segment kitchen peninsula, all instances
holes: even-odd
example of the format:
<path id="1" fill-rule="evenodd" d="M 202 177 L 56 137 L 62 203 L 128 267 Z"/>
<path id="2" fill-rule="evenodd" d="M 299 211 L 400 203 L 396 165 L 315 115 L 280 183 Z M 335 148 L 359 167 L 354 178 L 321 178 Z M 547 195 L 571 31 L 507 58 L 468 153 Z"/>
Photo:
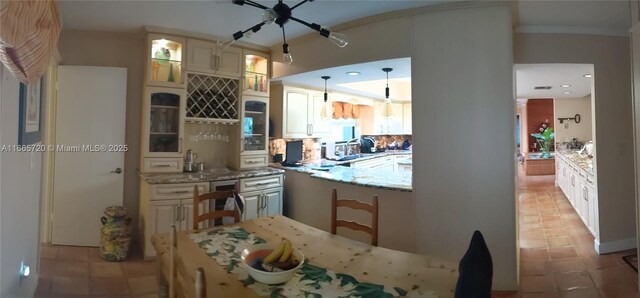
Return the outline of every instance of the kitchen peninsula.
<path id="1" fill-rule="evenodd" d="M 307 163 L 300 167 L 284 167 L 278 164 L 271 165 L 285 170 L 284 189 L 284 214 L 297 221 L 330 232 L 331 204 L 331 193 L 334 188 L 338 190 L 338 197 L 355 199 L 370 204 L 374 196 L 379 196 L 379 246 L 402 251 L 415 252 L 416 246 L 414 234 L 416 230 L 414 213 L 406 210 L 413 210 L 415 203 L 412 187 L 412 175 L 411 171 L 386 166 L 379 169 L 372 167 L 358 167 L 358 163 L 367 162 L 373 163 L 378 161 L 383 165 L 385 160 L 392 158 L 397 161 L 405 162 L 411 155 L 411 151 L 388 151 L 383 153 L 369 154 L 356 159 L 340 162 L 323 160 L 326 168 L 327 163 L 334 166 L 327 171 L 320 170 L 322 163 Z M 371 221 L 367 214 L 346 208 L 341 208 L 338 212 L 339 216 L 367 224 Z M 339 235 L 359 241 L 368 242 L 370 238 L 366 234 L 346 229 L 338 230 Z M 336 164 L 349 163 L 349 166 Z"/>

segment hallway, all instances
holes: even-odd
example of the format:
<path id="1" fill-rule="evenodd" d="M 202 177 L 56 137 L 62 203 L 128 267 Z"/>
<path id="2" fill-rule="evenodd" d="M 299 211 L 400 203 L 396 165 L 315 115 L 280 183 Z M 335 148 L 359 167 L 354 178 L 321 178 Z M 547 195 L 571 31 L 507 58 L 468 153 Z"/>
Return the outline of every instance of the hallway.
<path id="1" fill-rule="evenodd" d="M 635 253 L 633 250 L 599 256 L 595 251 L 593 237 L 561 190 L 555 186 L 554 176 L 525 176 L 521 164 L 518 170 L 519 230 L 519 243 L 521 255 L 520 271 L 521 279 L 520 297 L 640 297 L 638 290 L 637 273 L 622 260 L 623 256 Z"/>

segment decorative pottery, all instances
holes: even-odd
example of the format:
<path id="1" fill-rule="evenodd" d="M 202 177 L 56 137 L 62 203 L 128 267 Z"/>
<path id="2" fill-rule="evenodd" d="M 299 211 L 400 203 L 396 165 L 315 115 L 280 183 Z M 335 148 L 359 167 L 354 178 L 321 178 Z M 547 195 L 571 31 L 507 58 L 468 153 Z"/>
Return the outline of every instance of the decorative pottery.
<path id="1" fill-rule="evenodd" d="M 100 256 L 108 261 L 117 262 L 126 260 L 131 240 L 131 233 L 130 228 L 131 218 L 126 216 L 129 214 L 127 209 L 121 206 L 111 206 L 104 209 L 105 216 L 101 217 L 101 221 L 103 225 L 101 229 L 101 233 Z"/>

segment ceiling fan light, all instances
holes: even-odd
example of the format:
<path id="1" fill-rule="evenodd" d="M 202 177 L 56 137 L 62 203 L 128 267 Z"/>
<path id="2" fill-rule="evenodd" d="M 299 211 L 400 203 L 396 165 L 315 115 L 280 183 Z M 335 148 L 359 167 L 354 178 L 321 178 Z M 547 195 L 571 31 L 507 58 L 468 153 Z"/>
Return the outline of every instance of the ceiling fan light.
<path id="1" fill-rule="evenodd" d="M 289 46 L 286 42 L 284 45 L 283 43 L 283 62 L 287 64 L 292 64 L 293 60 L 292 56 L 289 51 Z"/>
<path id="2" fill-rule="evenodd" d="M 273 23 L 276 19 L 278 16 L 276 12 L 273 9 L 269 8 L 270 9 L 265 9 L 262 14 L 262 18 L 265 23 L 265 24 L 269 25 Z"/>
<path id="3" fill-rule="evenodd" d="M 334 32 L 330 32 L 329 36 L 328 37 L 329 40 L 338 46 L 342 48 L 348 45 L 348 43 L 349 43 L 345 34 Z"/>

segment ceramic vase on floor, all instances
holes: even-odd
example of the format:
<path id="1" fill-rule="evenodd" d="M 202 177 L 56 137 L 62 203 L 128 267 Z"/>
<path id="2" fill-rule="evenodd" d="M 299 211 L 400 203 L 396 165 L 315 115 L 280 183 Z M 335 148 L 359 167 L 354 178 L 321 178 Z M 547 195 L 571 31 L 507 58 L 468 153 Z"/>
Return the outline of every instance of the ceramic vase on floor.
<path id="1" fill-rule="evenodd" d="M 103 225 L 101 229 L 101 233 L 100 256 L 108 261 L 118 262 L 126 260 L 131 241 L 131 235 L 130 228 L 131 218 L 126 216 L 129 214 L 127 209 L 121 206 L 112 206 L 105 208 L 104 212 L 105 216 L 101 217 L 101 221 Z"/>

